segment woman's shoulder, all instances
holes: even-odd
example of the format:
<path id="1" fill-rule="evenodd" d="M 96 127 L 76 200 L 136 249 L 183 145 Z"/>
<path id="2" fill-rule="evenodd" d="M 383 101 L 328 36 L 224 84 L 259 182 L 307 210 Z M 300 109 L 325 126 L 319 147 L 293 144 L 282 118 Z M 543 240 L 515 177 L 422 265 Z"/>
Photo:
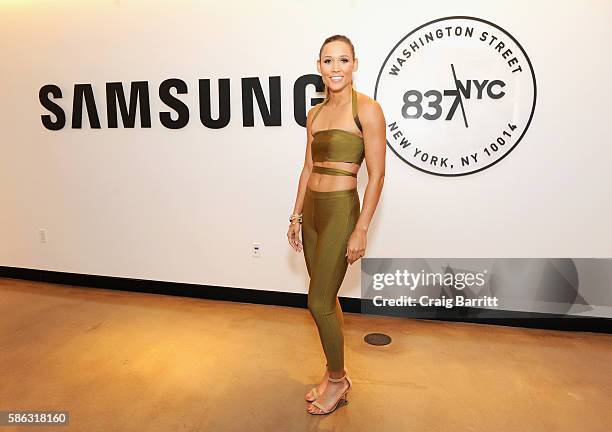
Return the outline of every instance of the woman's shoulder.
<path id="1" fill-rule="evenodd" d="M 323 104 L 323 100 L 322 102 L 316 104 L 309 109 L 307 113 L 307 120 L 313 121 L 309 119 L 311 119 L 316 116 L 320 109 Z"/>
<path id="2" fill-rule="evenodd" d="M 357 102 L 358 108 L 373 109 L 381 108 L 380 107 L 379 103 L 374 99 L 367 95 L 367 94 L 356 91 L 357 97 Z"/>
<path id="3" fill-rule="evenodd" d="M 369 122 L 369 120 L 375 120 L 384 117 L 382 109 L 378 101 L 363 93 L 357 92 L 357 114 L 360 119 L 362 124 L 365 122 Z"/>
<path id="4" fill-rule="evenodd" d="M 314 112 L 315 112 L 322 106 L 324 101 L 321 101 L 313 106 L 309 109 L 309 113 Z"/>
<path id="5" fill-rule="evenodd" d="M 383 111 L 379 103 L 374 99 L 365 94 L 357 92 L 357 110 L 361 125 L 382 125 L 384 130 L 385 119 Z"/>

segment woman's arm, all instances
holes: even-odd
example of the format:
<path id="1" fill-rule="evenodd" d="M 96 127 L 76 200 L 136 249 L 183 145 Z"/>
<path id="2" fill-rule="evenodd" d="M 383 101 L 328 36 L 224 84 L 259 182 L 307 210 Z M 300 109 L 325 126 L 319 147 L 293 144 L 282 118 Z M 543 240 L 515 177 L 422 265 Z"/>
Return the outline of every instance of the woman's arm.
<path id="1" fill-rule="evenodd" d="M 379 201 L 384 182 L 385 170 L 386 138 L 386 123 L 382 109 L 377 101 L 371 99 L 359 110 L 363 131 L 366 165 L 368 173 L 368 181 L 363 200 L 363 205 L 353 233 L 347 245 L 347 258 L 350 264 L 363 256 L 365 252 L 367 232 Z"/>
<path id="2" fill-rule="evenodd" d="M 303 167 L 300 175 L 296 199 L 293 210 L 293 214 L 300 214 L 302 211 L 306 188 L 313 166 L 311 151 L 311 146 L 312 138 L 310 125 L 313 114 L 318 105 L 317 105 L 309 110 L 307 116 L 306 132 L 307 136 L 305 157 Z M 299 238 L 300 224 L 298 223 L 289 226 L 288 237 L 290 245 L 298 252 L 302 250 L 302 244 Z"/>

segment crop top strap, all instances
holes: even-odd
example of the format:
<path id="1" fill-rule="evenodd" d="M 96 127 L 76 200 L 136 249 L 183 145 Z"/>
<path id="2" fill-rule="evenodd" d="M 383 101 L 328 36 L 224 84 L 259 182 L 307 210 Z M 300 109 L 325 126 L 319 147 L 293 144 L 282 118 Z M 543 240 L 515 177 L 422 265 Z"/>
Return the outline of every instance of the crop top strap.
<path id="1" fill-rule="evenodd" d="M 320 106 L 315 113 L 311 122 L 311 128 L 312 126 L 313 125 L 316 118 L 321 110 L 324 104 L 325 105 L 327 103 L 327 99 L 326 98 Z"/>
<path id="2" fill-rule="evenodd" d="M 333 175 L 348 176 L 357 177 L 357 174 L 350 171 L 329 167 L 325 167 L 314 165 L 316 166 L 313 166 L 312 172 L 322 174 Z"/>
<path id="3" fill-rule="evenodd" d="M 358 116 L 357 101 L 357 95 L 356 91 L 352 88 L 352 115 L 357 126 L 360 131 L 362 131 L 362 126 Z M 326 98 L 315 113 L 311 122 L 311 127 L 314 123 L 314 122 L 322 108 L 328 101 Z"/>
<path id="4" fill-rule="evenodd" d="M 356 91 L 352 88 L 352 114 L 355 122 L 359 130 L 362 131 L 362 126 L 359 119 L 358 115 L 357 104 L 357 95 Z"/>

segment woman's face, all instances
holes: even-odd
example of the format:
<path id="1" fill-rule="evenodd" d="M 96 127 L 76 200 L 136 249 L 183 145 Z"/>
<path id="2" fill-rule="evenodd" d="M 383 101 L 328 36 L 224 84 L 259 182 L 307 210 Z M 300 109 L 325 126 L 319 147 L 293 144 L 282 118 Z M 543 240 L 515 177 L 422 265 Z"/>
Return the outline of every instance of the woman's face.
<path id="1" fill-rule="evenodd" d="M 324 45 L 321 53 L 321 57 L 317 62 L 317 68 L 324 82 L 330 91 L 337 91 L 352 83 L 352 73 L 357 70 L 357 60 L 352 58 L 352 53 L 349 45 L 342 41 L 334 41 Z"/>

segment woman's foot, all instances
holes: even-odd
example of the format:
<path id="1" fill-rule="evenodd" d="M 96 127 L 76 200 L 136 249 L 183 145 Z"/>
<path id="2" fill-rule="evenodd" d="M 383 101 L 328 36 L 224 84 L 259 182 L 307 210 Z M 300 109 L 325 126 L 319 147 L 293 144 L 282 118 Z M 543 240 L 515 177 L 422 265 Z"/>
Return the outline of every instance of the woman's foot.
<path id="1" fill-rule="evenodd" d="M 316 400 L 316 404 L 321 406 L 319 407 L 312 404 L 309 404 L 307 409 L 310 414 L 323 414 L 327 413 L 336 408 L 333 406 L 337 404 L 343 393 L 345 393 L 350 386 L 350 384 L 346 377 L 334 380 L 329 380 L 325 388 Z"/>
<path id="2" fill-rule="evenodd" d="M 326 369 L 321 382 L 315 387 L 314 387 L 309 391 L 305 397 L 306 401 L 311 402 L 315 401 L 324 391 L 327 386 L 329 374 L 327 368 Z"/>

